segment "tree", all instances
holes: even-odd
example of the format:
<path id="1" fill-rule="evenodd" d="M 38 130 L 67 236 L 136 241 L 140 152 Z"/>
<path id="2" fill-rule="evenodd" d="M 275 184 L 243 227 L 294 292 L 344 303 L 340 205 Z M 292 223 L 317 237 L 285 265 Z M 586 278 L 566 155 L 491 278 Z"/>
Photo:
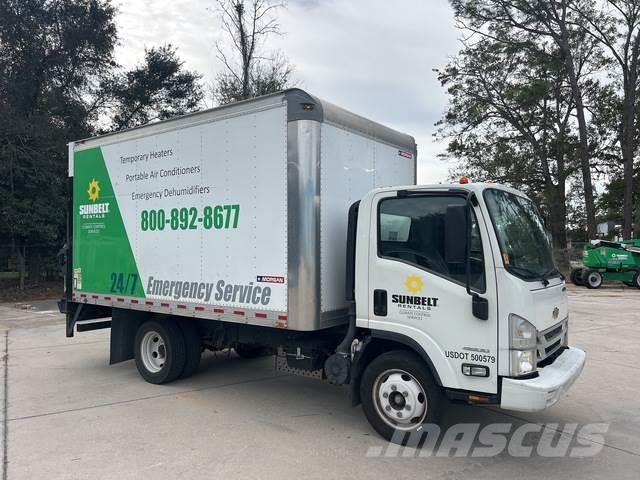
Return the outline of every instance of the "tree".
<path id="1" fill-rule="evenodd" d="M 636 106 L 638 97 L 640 58 L 640 0 L 605 0 L 603 9 L 594 8 L 590 3 L 581 3 L 571 4 L 570 8 L 575 11 L 578 20 L 577 25 L 609 51 L 619 71 L 614 77 L 622 90 L 621 106 L 617 121 L 619 128 L 619 139 L 622 156 L 624 189 L 622 210 L 623 237 L 627 239 L 632 237 L 634 194 L 634 158 L 638 148 Z"/>
<path id="2" fill-rule="evenodd" d="M 101 77 L 114 66 L 113 51 L 116 42 L 115 11 L 109 0 L 0 0 L 0 233 L 12 246 L 18 261 L 21 287 L 25 283 L 27 247 L 37 243 L 62 244 L 65 220 L 64 196 L 67 160 L 65 143 L 71 138 L 83 138 L 91 131 L 87 121 L 90 115 L 86 100 Z"/>
<path id="3" fill-rule="evenodd" d="M 450 102 L 437 135 L 450 139 L 447 154 L 462 159 L 464 171 L 473 173 L 476 178 L 498 181 L 516 186 L 525 190 L 536 200 L 550 220 L 550 228 L 554 245 L 561 250 L 567 247 L 566 220 L 566 188 L 568 179 L 579 169 L 578 142 L 571 125 L 571 115 L 576 106 L 563 63 L 555 50 L 547 50 L 545 45 L 536 47 L 531 43 L 524 49 L 518 42 L 510 44 L 485 37 L 474 43 L 467 43 L 465 47 L 439 74 L 439 79 L 450 95 Z M 532 41 L 520 36 L 520 41 Z"/>
<path id="4" fill-rule="evenodd" d="M 264 51 L 264 44 L 270 35 L 282 33 L 274 15 L 276 10 L 284 5 L 280 3 L 275 3 L 268 0 L 217 0 L 222 25 L 231 45 L 229 49 L 225 49 L 219 42 L 216 46 L 218 57 L 224 67 L 224 71 L 217 76 L 213 92 L 214 100 L 221 105 L 279 91 L 288 87 L 292 82 L 293 68 L 285 57 L 280 53 L 268 55 Z"/>
<path id="5" fill-rule="evenodd" d="M 107 103 L 111 117 L 111 129 L 115 130 L 134 127 L 155 120 L 160 120 L 187 113 L 198 108 L 203 98 L 203 91 L 199 82 L 201 78 L 199 74 L 184 69 L 184 63 L 178 58 L 176 50 L 170 45 L 145 50 L 143 63 L 104 82 L 104 95 L 109 99 Z"/>
<path id="6" fill-rule="evenodd" d="M 559 0 L 552 2 L 545 0 L 451 0 L 457 17 L 465 29 L 500 42 L 512 44 L 519 33 L 536 36 L 538 43 L 546 41 L 554 44 L 558 51 L 559 58 L 563 62 L 575 105 L 574 110 L 578 125 L 579 155 L 583 183 L 588 235 L 592 237 L 596 234 L 595 207 L 591 174 L 589 143 L 589 133 L 582 86 L 580 80 L 581 59 L 574 47 L 583 45 L 581 41 L 576 41 L 576 37 L 584 36 L 584 32 L 576 26 L 576 15 L 574 9 L 580 4 L 586 3 L 585 10 L 594 0 Z M 523 48 L 528 44 L 522 43 Z"/>
<path id="7" fill-rule="evenodd" d="M 623 207 L 626 199 L 625 195 L 626 191 L 626 184 L 625 179 L 620 175 L 611 178 L 605 187 L 604 191 L 600 196 L 598 200 L 598 205 L 599 209 L 602 213 L 603 220 L 612 221 L 624 225 Z M 634 205 L 640 204 L 640 176 L 637 171 L 634 180 L 634 190 L 635 194 L 633 198 Z M 640 229 L 638 226 L 638 217 L 635 220 L 636 229 L 631 232 L 640 237 Z M 640 210 L 636 209 L 636 214 Z"/>
<path id="8" fill-rule="evenodd" d="M 586 232 L 586 218 L 583 199 L 584 197 L 582 189 L 581 180 L 577 178 L 569 184 L 567 199 L 567 230 L 572 242 L 572 246 L 576 242 L 586 242 L 590 240 Z M 575 247 L 573 251 L 575 252 Z M 578 258 L 573 259 L 578 260 Z"/>

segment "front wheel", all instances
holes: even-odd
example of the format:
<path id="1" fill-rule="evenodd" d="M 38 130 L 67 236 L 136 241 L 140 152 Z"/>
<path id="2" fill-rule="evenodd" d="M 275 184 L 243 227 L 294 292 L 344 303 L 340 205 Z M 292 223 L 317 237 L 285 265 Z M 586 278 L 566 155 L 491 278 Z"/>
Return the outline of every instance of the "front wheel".
<path id="1" fill-rule="evenodd" d="M 596 289 L 601 287 L 603 280 L 601 273 L 594 270 L 590 270 L 583 276 L 586 287 L 590 289 Z"/>
<path id="2" fill-rule="evenodd" d="M 632 284 L 629 286 L 633 286 L 639 289 L 640 289 L 640 271 L 637 271 L 634 276 L 633 279 Z"/>
<path id="3" fill-rule="evenodd" d="M 420 427 L 426 423 L 438 423 L 444 401 L 441 391 L 422 359 L 412 352 L 398 350 L 385 353 L 374 359 L 366 368 L 361 379 L 360 392 L 364 412 L 370 424 L 385 440 L 404 444 L 414 432 L 420 432 Z"/>
<path id="4" fill-rule="evenodd" d="M 184 370 L 187 356 L 184 337 L 180 328 L 170 318 L 161 320 L 152 320 L 145 322 L 139 327 L 135 337 L 134 349 L 136 366 L 142 377 L 149 383 L 158 384 L 167 383 L 176 379 Z"/>

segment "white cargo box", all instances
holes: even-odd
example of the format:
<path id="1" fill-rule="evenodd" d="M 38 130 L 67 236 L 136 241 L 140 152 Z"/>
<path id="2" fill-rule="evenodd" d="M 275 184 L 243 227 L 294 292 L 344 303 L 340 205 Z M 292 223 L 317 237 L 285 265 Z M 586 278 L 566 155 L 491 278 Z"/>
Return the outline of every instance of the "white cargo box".
<path id="1" fill-rule="evenodd" d="M 72 252 L 74 301 L 307 331 L 325 328 L 346 321 L 345 264 L 347 217 L 349 206 L 374 187 L 416 184 L 416 146 L 413 138 L 353 114 L 295 88 L 288 91 L 70 144 L 70 173 L 74 183 Z"/>

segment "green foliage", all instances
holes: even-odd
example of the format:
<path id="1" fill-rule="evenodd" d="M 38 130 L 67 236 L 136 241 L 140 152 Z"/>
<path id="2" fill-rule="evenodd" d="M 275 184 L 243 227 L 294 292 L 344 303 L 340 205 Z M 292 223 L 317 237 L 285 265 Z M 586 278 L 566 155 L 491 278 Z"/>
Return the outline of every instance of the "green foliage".
<path id="1" fill-rule="evenodd" d="M 0 244 L 13 244 L 19 258 L 26 244 L 41 243 L 61 244 L 64 230 L 64 198 L 66 171 L 66 144 L 69 139 L 86 136 L 90 131 L 88 121 L 91 112 L 84 100 L 99 77 L 115 65 L 112 54 L 116 39 L 113 7 L 108 0 L 0 0 Z"/>
<path id="2" fill-rule="evenodd" d="M 623 219 L 624 187 L 624 179 L 620 174 L 612 177 L 606 185 L 604 190 L 598 200 L 598 205 L 602 221 L 613 221 L 622 225 Z M 637 170 L 634 176 L 634 193 L 633 202 L 636 206 L 640 205 L 640 175 Z M 636 237 L 638 236 L 636 232 Z"/>
<path id="3" fill-rule="evenodd" d="M 572 194 L 570 202 L 584 202 L 584 209 L 569 203 L 565 204 L 575 217 L 569 220 L 574 226 L 585 222 L 576 222 L 575 214 L 586 215 L 586 226 L 590 235 L 595 235 L 596 210 L 593 200 L 592 176 L 603 178 L 621 178 L 623 183 L 623 202 L 619 205 L 625 238 L 629 236 L 632 223 L 638 231 L 640 215 L 636 198 L 637 156 L 640 139 L 638 90 L 640 86 L 640 3 L 636 0 L 559 0 L 552 2 L 545 0 L 451 0 L 459 27 L 463 32 L 465 46 L 457 59 L 464 62 L 466 50 L 488 43 L 493 44 L 506 57 L 512 56 L 532 68 L 532 76 L 520 75 L 519 83 L 499 91 L 509 107 L 517 106 L 509 118 L 504 118 L 503 112 L 496 113 L 512 126 L 514 117 L 529 121 L 532 111 L 554 123 L 558 112 L 544 113 L 538 107 L 540 99 L 559 96 L 554 92 L 562 88 L 569 120 L 566 124 L 566 134 L 560 135 L 560 130 L 544 139 L 521 138 L 528 143 L 539 143 L 547 152 L 534 148 L 531 153 L 543 159 L 550 151 L 554 157 L 549 164 L 552 182 L 547 178 L 544 183 L 546 190 L 553 182 L 558 189 L 563 177 L 575 185 L 580 175 L 582 199 Z M 479 116 L 477 108 L 470 108 L 453 120 L 459 125 L 466 124 L 471 134 L 484 138 L 492 138 L 485 132 L 487 123 L 495 123 L 491 117 Z M 534 65 L 541 52 L 548 58 L 542 61 L 559 74 L 550 78 L 540 75 L 540 69 Z M 493 70 L 502 66 L 487 61 L 485 66 L 478 64 L 476 68 L 497 75 Z M 492 165 L 509 159 L 489 160 L 487 170 L 492 170 Z M 563 173 L 560 159 L 564 154 L 568 170 Z M 448 89 L 452 96 L 461 95 L 459 87 Z M 521 166 L 522 157 L 514 156 L 512 164 Z M 455 136 L 451 143 L 454 147 L 462 142 Z M 485 150 L 485 154 L 497 156 L 497 152 Z M 444 119 L 447 124 L 452 118 L 448 112 Z M 544 174 L 547 169 L 535 168 L 536 172 Z M 525 150 L 511 148 L 511 154 Z M 515 140 L 511 138 L 507 140 L 512 148 Z M 514 170 L 507 167 L 507 171 L 509 178 Z M 506 141 L 503 134 L 497 141 Z M 476 168 L 486 170 L 480 163 Z M 633 210 L 637 219 L 632 221 Z"/>
<path id="4" fill-rule="evenodd" d="M 564 79 L 564 71 L 556 50 L 532 49 L 514 51 L 504 43 L 485 38 L 463 49 L 439 75 L 439 79 L 450 95 L 449 106 L 440 125 L 438 136 L 449 140 L 447 154 L 462 160 L 462 169 L 474 172 L 479 180 L 488 179 L 507 183 L 524 189 L 535 195 L 561 183 L 578 168 L 576 157 L 576 139 L 571 129 L 571 113 L 573 102 L 570 90 Z"/>
<path id="5" fill-rule="evenodd" d="M 199 107 L 203 97 L 203 92 L 199 83 L 201 75 L 184 69 L 184 63 L 178 57 L 175 49 L 170 44 L 156 48 L 146 49 L 143 63 L 104 82 L 105 93 L 110 99 L 112 107 L 112 129 L 130 128 L 156 120 L 160 120 L 187 113 Z"/>

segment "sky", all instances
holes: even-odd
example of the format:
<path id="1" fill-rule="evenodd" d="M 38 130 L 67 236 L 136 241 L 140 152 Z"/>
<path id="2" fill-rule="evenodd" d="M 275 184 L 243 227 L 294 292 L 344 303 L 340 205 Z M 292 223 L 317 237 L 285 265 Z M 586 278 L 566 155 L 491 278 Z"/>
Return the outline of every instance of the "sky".
<path id="1" fill-rule="evenodd" d="M 434 123 L 440 119 L 446 107 L 447 98 L 432 69 L 443 67 L 459 48 L 458 37 L 449 3 L 444 0 L 288 0 L 286 8 L 278 11 L 277 16 L 283 35 L 271 37 L 266 48 L 280 50 L 295 67 L 294 75 L 300 87 L 317 96 L 373 120 L 414 136 L 418 145 L 418 184 L 446 182 L 450 165 L 436 156 L 444 150 L 444 145 L 433 140 Z M 215 43 L 225 41 L 215 0 L 116 0 L 120 42 L 116 56 L 122 65 L 128 67 L 141 61 L 145 48 L 170 43 L 175 46 L 187 69 L 195 70 L 204 76 L 204 82 L 210 84 L 223 67 L 216 57 Z"/>

